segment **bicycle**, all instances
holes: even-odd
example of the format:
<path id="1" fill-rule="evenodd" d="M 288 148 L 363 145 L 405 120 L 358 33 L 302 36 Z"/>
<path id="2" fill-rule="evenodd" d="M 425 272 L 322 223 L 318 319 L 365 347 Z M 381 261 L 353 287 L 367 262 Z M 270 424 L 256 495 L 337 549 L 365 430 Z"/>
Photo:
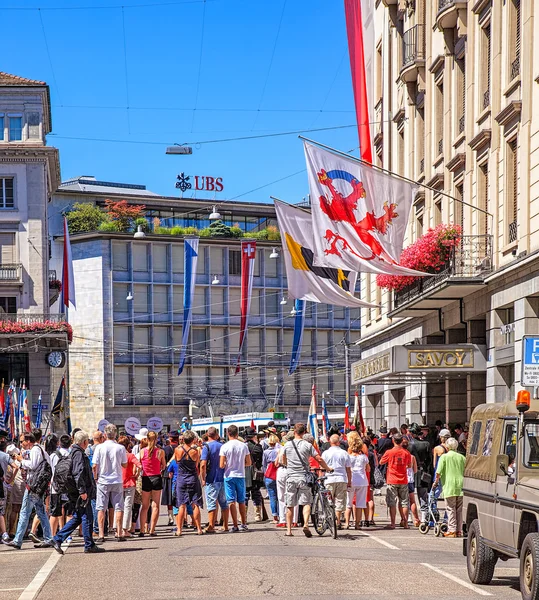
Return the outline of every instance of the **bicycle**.
<path id="1" fill-rule="evenodd" d="M 337 539 L 337 521 L 335 511 L 332 500 L 331 492 L 325 487 L 324 482 L 326 476 L 318 477 L 313 490 L 313 501 L 311 509 L 311 517 L 316 533 L 321 536 L 329 529 L 333 539 Z"/>

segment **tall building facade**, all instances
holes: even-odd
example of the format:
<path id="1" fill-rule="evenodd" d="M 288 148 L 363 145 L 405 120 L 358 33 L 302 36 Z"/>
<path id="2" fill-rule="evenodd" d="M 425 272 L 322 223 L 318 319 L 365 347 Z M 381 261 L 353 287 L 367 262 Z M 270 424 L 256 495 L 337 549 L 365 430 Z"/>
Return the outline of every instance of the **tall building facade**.
<path id="1" fill-rule="evenodd" d="M 80 177 L 63 183 L 55 193 L 50 214 L 52 237 L 52 266 L 60 264 L 62 243 L 62 214 L 77 202 L 103 206 L 106 199 L 125 200 L 130 204 L 144 205 L 149 228 L 144 239 L 135 239 L 132 233 L 87 232 L 71 235 L 78 307 L 69 310 L 69 320 L 74 329 L 70 357 L 70 391 L 72 423 L 92 429 L 102 417 L 121 426 L 127 417 L 137 416 L 144 424 L 149 417 L 160 416 L 168 427 L 175 428 L 190 409 L 194 417 L 266 410 L 274 407 L 297 418 L 306 416 L 313 382 L 317 384 L 319 394 L 325 394 L 329 405 L 345 405 L 344 342 L 353 344 L 359 337 L 359 310 L 308 303 L 301 364 L 295 374 L 288 376 L 294 324 L 293 303 L 287 299 L 287 282 L 279 242 L 258 240 L 248 335 L 242 356 L 242 372 L 234 374 L 239 343 L 241 263 L 241 239 L 200 237 L 191 337 L 187 353 L 187 365 L 181 376 L 176 375 L 182 336 L 184 248 L 184 238 L 164 232 L 163 227 L 207 227 L 215 201 L 158 196 L 140 186 L 97 181 L 91 177 Z M 225 224 L 238 226 L 248 235 L 277 224 L 273 204 L 222 201 L 216 206 Z"/>
<path id="2" fill-rule="evenodd" d="M 56 385 L 54 372 L 59 383 L 65 362 L 68 339 L 67 327 L 61 314 L 51 315 L 50 306 L 58 296 L 56 274 L 49 271 L 48 223 L 45 217 L 51 196 L 60 183 L 59 152 L 54 148 L 46 146 L 46 136 L 51 130 L 51 119 L 49 89 L 46 83 L 0 72 L 0 379 L 7 387 L 13 379 L 19 384 L 24 381 L 32 393 L 34 403 L 41 392 L 45 407 L 52 400 L 51 395 Z"/>
<path id="3" fill-rule="evenodd" d="M 511 400 L 520 386 L 522 336 L 539 331 L 539 167 L 539 119 L 532 109 L 539 96 L 537 77 L 539 62 L 535 43 L 537 1 L 447 0 L 378 0 L 375 7 L 374 102 L 374 163 L 429 187 L 421 187 L 413 204 L 405 247 L 439 224 L 456 224 L 462 227 L 462 240 L 443 269 L 396 292 L 378 288 L 375 276 L 362 275 L 362 294 L 365 300 L 381 302 L 381 310 L 363 310 L 362 321 L 361 360 L 354 366 L 352 379 L 363 390 L 362 400 L 369 422 L 377 427 L 383 421 L 393 426 L 405 420 L 433 423 L 437 419 L 448 422 L 466 422 L 477 403 Z"/>

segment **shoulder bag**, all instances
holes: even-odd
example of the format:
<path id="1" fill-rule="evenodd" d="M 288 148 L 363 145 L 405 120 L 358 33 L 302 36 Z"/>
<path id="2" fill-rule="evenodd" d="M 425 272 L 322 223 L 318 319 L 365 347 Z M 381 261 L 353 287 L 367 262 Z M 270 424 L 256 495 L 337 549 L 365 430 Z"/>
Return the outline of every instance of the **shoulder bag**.
<path id="1" fill-rule="evenodd" d="M 305 471 L 305 475 L 306 483 L 313 488 L 317 481 L 317 475 L 311 471 L 308 465 L 306 465 L 298 450 L 296 445 L 292 439 L 291 442 L 299 459 L 302 464 Z"/>

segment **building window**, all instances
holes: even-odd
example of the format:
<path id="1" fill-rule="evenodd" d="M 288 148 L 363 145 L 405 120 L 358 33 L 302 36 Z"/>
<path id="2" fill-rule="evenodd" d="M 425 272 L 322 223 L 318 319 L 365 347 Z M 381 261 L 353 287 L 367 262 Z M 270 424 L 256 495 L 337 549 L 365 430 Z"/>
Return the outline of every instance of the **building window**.
<path id="1" fill-rule="evenodd" d="M 424 168 L 425 146 L 424 142 L 425 130 L 424 113 L 424 109 L 422 108 L 417 110 L 417 137 L 416 142 L 417 162 L 417 170 L 418 176 L 424 173 Z"/>
<path id="2" fill-rule="evenodd" d="M 269 258 L 272 251 L 265 251 L 263 254 L 264 258 L 265 274 L 266 277 L 270 277 L 275 278 L 279 275 L 277 270 L 278 264 L 279 259 L 273 259 Z"/>
<path id="3" fill-rule="evenodd" d="M 464 184 L 456 185 L 456 198 L 453 202 L 454 208 L 453 212 L 454 222 L 455 225 L 459 225 L 463 229 L 464 225 L 463 220 L 463 206 L 462 202 L 464 198 L 463 185 Z"/>
<path id="4" fill-rule="evenodd" d="M 414 206 L 415 224 L 415 234 L 416 240 L 423 235 L 424 227 L 425 200 L 421 200 L 416 202 Z"/>
<path id="5" fill-rule="evenodd" d="M 279 292 L 270 292 L 265 295 L 266 307 L 266 317 L 279 317 Z"/>
<path id="6" fill-rule="evenodd" d="M 436 131 L 435 144 L 436 142 L 435 155 L 438 156 L 443 154 L 443 122 L 444 118 L 443 111 L 444 110 L 443 105 L 443 83 L 441 83 L 436 86 Z"/>
<path id="7" fill-rule="evenodd" d="M 148 256 L 149 244 L 144 244 L 134 243 L 132 247 L 133 265 L 133 270 L 137 272 L 148 272 Z"/>
<path id="8" fill-rule="evenodd" d="M 204 353 L 208 350 L 208 335 L 207 328 L 192 328 L 192 346 L 193 354 L 196 355 Z"/>
<path id="9" fill-rule="evenodd" d="M 0 233 L 0 259 L 2 265 L 8 265 L 16 263 L 15 233 Z"/>
<path id="10" fill-rule="evenodd" d="M 17 304 L 16 297 L 0 297 L 0 314 L 4 313 L 13 314 L 17 313 Z"/>
<path id="11" fill-rule="evenodd" d="M 477 230 L 479 235 L 488 235 L 488 193 L 489 186 L 488 173 L 488 165 L 480 165 L 478 171 L 478 179 L 479 207 L 483 212 L 479 212 L 477 216 L 478 224 Z"/>
<path id="12" fill-rule="evenodd" d="M 128 271 L 128 244 L 125 242 L 113 242 L 112 246 L 113 262 L 113 271 Z"/>
<path id="13" fill-rule="evenodd" d="M 133 293 L 134 299 L 133 298 L 134 312 L 137 314 L 148 314 L 149 310 L 148 303 L 148 298 L 149 286 L 137 284 L 138 285 L 134 285 Z"/>
<path id="14" fill-rule="evenodd" d="M 215 275 L 219 275 L 223 274 L 223 248 L 211 247 L 210 250 L 210 273 Z"/>
<path id="15" fill-rule="evenodd" d="M 208 288 L 196 286 L 193 299 L 193 304 L 192 306 L 193 314 L 203 315 L 207 315 L 207 298 Z"/>
<path id="16" fill-rule="evenodd" d="M 482 46 L 481 50 L 482 58 L 481 62 L 482 66 L 482 86 L 480 90 L 482 94 L 481 99 L 481 110 L 487 109 L 490 104 L 491 65 L 491 33 L 490 24 L 483 28 L 482 39 Z"/>
<path id="17" fill-rule="evenodd" d="M 9 141 L 22 141 L 22 116 L 9 116 Z"/>
<path id="18" fill-rule="evenodd" d="M 211 293 L 211 315 L 224 315 L 224 308 L 225 304 L 224 295 L 224 288 L 220 288 L 213 285 L 210 289 Z"/>
<path id="19" fill-rule="evenodd" d="M 371 277 L 369 273 L 368 272 L 365 276 L 365 301 L 370 303 L 371 301 Z M 372 311 L 371 307 L 366 309 L 367 315 L 367 323 L 369 323 L 372 319 Z"/>
<path id="20" fill-rule="evenodd" d="M 158 244 L 152 246 L 153 262 L 153 271 L 156 273 L 166 273 L 168 269 L 167 268 L 167 246 L 163 245 L 156 245 Z"/>
<path id="21" fill-rule="evenodd" d="M 507 167 L 507 209 L 508 234 L 509 244 L 518 240 L 517 232 L 518 200 L 518 167 L 517 144 L 516 138 L 507 144 L 507 159 L 506 163 Z"/>
<path id="22" fill-rule="evenodd" d="M 458 135 L 464 132 L 465 128 L 465 117 L 466 95 L 466 86 L 465 63 L 465 59 L 463 58 L 456 61 L 457 65 L 457 77 L 458 93 L 457 116 L 457 133 Z"/>
<path id="23" fill-rule="evenodd" d="M 229 275 L 241 275 L 241 250 L 229 250 Z"/>
<path id="24" fill-rule="evenodd" d="M 509 67 L 510 71 L 509 77 L 509 81 L 511 81 L 520 75 L 521 34 L 521 0 L 509 0 L 508 4 L 508 8 L 510 12 L 509 17 L 510 37 L 508 46 L 510 61 Z"/>
<path id="25" fill-rule="evenodd" d="M 398 172 L 400 175 L 404 175 L 405 161 L 405 149 L 404 130 L 398 132 Z"/>
<path id="26" fill-rule="evenodd" d="M 5 119 L 4 115 L 0 115 L 0 141 L 4 141 L 5 137 Z"/>
<path id="27" fill-rule="evenodd" d="M 0 178 L 0 209 L 7 209 L 14 208 L 14 178 Z"/>
<path id="28" fill-rule="evenodd" d="M 435 227 L 441 224 L 443 219 L 442 204 L 442 198 L 439 196 L 435 196 L 434 199 L 434 225 Z"/>
<path id="29" fill-rule="evenodd" d="M 153 285 L 153 301 L 154 305 L 153 308 L 154 316 L 158 319 L 164 315 L 168 315 L 169 309 L 168 294 L 169 286 L 159 285 Z"/>
<path id="30" fill-rule="evenodd" d="M 128 292 L 128 288 L 127 284 L 119 283 L 114 283 L 113 288 L 113 296 L 114 312 L 118 312 L 125 313 L 128 311 L 128 303 L 127 299 Z"/>
<path id="31" fill-rule="evenodd" d="M 134 385 L 133 394 L 136 405 L 152 405 L 152 398 L 150 394 L 150 388 L 149 381 L 150 371 L 149 367 L 136 366 L 134 369 Z"/>

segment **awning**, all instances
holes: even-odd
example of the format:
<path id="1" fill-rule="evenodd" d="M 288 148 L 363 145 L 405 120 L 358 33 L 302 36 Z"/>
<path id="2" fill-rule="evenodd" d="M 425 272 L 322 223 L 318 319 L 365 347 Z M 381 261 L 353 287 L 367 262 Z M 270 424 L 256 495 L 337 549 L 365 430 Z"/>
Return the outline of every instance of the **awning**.
<path id="1" fill-rule="evenodd" d="M 470 373 L 486 372 L 486 346 L 471 344 L 447 345 L 431 345 L 427 346 L 411 344 L 403 346 L 395 346 L 364 359 L 354 362 L 351 367 L 351 377 L 352 385 L 364 385 L 369 383 L 380 385 L 385 384 L 392 385 L 399 384 L 420 383 L 428 381 L 442 381 L 448 377 L 453 378 L 463 377 Z"/>

